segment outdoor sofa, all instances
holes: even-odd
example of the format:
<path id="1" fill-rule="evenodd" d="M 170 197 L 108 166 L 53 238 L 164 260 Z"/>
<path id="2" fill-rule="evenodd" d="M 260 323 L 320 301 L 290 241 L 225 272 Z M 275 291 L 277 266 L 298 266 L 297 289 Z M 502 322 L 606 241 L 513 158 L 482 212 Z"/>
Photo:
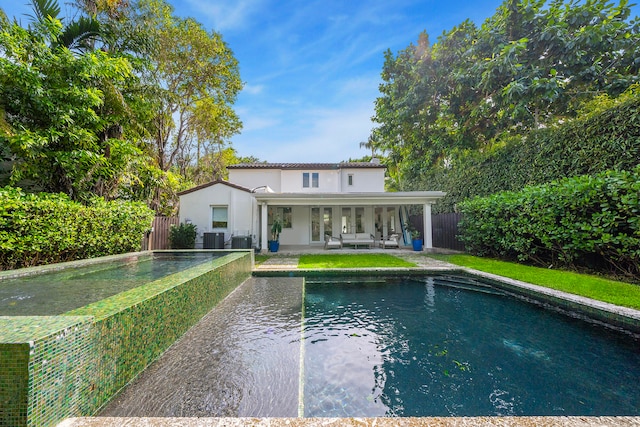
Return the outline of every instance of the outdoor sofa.
<path id="1" fill-rule="evenodd" d="M 367 246 L 370 248 L 374 245 L 375 241 L 374 236 L 368 233 L 343 233 L 340 235 L 340 239 L 342 246 L 349 245 L 358 248 L 358 246 Z"/>

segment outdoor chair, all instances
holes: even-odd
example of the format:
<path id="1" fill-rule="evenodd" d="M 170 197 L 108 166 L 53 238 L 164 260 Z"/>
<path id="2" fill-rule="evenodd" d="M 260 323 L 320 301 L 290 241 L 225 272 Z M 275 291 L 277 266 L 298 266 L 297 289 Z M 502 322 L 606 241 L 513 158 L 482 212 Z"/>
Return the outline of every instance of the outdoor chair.
<path id="1" fill-rule="evenodd" d="M 379 243 L 379 246 L 384 249 L 389 248 L 399 248 L 399 235 L 397 234 L 392 234 L 384 238 L 382 238 Z"/>
<path id="2" fill-rule="evenodd" d="M 329 235 L 325 235 L 325 243 L 324 248 L 327 249 L 338 249 L 342 248 L 342 242 L 339 238 L 333 237 Z"/>

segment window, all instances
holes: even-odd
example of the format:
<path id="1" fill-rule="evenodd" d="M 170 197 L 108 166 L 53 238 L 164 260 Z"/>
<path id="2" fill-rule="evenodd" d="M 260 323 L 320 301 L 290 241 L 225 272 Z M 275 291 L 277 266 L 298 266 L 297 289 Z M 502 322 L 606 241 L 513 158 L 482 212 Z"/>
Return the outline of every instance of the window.
<path id="1" fill-rule="evenodd" d="M 348 177 L 348 186 L 353 186 L 353 174 L 349 174 Z"/>
<path id="2" fill-rule="evenodd" d="M 228 208 L 225 206 L 211 206 L 211 216 L 212 220 L 211 223 L 213 229 L 222 228 L 227 228 L 228 224 Z"/>
<path id="3" fill-rule="evenodd" d="M 315 172 L 315 173 L 304 172 L 303 175 L 303 188 L 309 188 L 311 183 L 311 185 L 311 187 L 316 188 L 320 187 L 319 186 L 319 173 Z M 310 176 L 311 178 L 311 182 L 310 181 Z"/>
<path id="4" fill-rule="evenodd" d="M 274 217 L 280 218 L 282 222 L 282 228 L 284 229 L 288 228 L 292 228 L 292 207 L 274 207 L 270 206 L 268 210 L 268 226 L 271 227 Z"/>

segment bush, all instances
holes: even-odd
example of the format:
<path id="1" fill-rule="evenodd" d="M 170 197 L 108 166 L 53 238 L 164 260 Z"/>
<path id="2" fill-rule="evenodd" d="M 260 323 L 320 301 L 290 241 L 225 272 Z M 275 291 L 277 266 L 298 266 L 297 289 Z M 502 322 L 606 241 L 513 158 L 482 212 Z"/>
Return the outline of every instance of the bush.
<path id="1" fill-rule="evenodd" d="M 0 190 L 0 269 L 10 269 L 103 256 L 139 250 L 144 232 L 149 230 L 154 216 L 153 212 L 142 203 L 117 201 L 108 202 L 99 198 L 93 199 L 85 205 L 72 201 L 67 195 L 50 193 L 28 194 L 17 188 L 5 187 Z"/>
<path id="2" fill-rule="evenodd" d="M 610 171 L 592 176 L 587 175 L 555 181 L 545 185 L 525 187 L 521 192 L 501 192 L 488 197 L 473 199 L 460 204 L 463 220 L 460 225 L 461 237 L 469 251 L 477 255 L 524 261 L 543 266 L 556 265 L 604 270 L 633 277 L 637 280 L 640 276 L 640 166 L 631 171 Z"/>
<path id="3" fill-rule="evenodd" d="M 197 228 L 195 224 L 190 224 L 182 223 L 177 226 L 173 224 L 170 229 L 169 236 L 169 240 L 170 248 L 175 249 L 193 249 L 195 246 L 196 232 Z"/>

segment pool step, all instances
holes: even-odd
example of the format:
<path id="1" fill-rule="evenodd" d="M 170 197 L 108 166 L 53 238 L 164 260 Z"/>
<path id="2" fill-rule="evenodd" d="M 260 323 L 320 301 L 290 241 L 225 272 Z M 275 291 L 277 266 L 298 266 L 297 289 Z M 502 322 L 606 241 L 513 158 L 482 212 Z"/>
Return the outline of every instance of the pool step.
<path id="1" fill-rule="evenodd" d="M 442 276 L 433 279 L 433 283 L 434 285 L 452 288 L 469 291 L 504 296 L 504 292 L 486 283 L 472 279 L 463 277 L 456 277 Z"/>

